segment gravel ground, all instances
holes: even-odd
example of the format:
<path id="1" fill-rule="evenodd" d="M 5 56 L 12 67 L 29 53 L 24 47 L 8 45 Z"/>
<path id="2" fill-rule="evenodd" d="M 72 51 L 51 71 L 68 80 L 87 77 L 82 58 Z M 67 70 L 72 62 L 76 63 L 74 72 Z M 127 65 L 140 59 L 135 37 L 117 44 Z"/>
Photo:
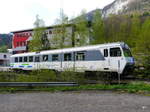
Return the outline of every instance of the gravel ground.
<path id="1" fill-rule="evenodd" d="M 122 94 L 106 91 L 83 91 L 79 92 L 62 92 L 50 93 L 46 92 L 34 93 L 26 93 L 6 94 L 0 94 L 0 112 L 150 112 L 150 97 L 131 94 Z"/>

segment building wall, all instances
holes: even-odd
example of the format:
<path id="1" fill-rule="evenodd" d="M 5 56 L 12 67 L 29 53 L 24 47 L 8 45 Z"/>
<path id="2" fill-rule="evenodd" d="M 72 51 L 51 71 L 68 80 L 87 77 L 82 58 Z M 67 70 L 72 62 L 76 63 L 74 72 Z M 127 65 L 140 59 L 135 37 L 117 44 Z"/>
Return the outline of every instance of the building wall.
<path id="1" fill-rule="evenodd" d="M 27 44 L 26 40 L 31 36 L 32 36 L 31 32 L 22 32 L 20 33 L 15 33 L 13 37 L 13 48 L 20 47 L 28 45 Z"/>
<path id="2" fill-rule="evenodd" d="M 11 32 L 15 35 L 13 35 L 12 44 L 13 48 L 12 46 L 13 54 L 15 54 L 27 52 L 27 46 L 29 42 L 32 38 L 33 33 L 33 29 L 28 30 L 21 31 Z M 55 38 L 56 33 L 60 33 L 61 32 L 56 32 L 56 29 L 60 29 L 59 28 L 58 26 L 56 27 L 47 27 L 45 33 L 46 33 L 48 38 L 51 44 L 51 40 L 54 36 Z M 72 39 L 71 38 L 72 32 L 72 26 L 70 25 L 66 27 L 66 29 L 68 33 L 68 38 Z M 70 44 L 72 43 L 68 43 L 66 44 Z M 53 45 L 52 43 L 51 45 Z M 60 30 L 57 30 L 58 31 Z"/>
<path id="3" fill-rule="evenodd" d="M 10 58 L 11 54 L 7 53 L 0 53 L 0 66 L 9 66 L 10 62 Z"/>

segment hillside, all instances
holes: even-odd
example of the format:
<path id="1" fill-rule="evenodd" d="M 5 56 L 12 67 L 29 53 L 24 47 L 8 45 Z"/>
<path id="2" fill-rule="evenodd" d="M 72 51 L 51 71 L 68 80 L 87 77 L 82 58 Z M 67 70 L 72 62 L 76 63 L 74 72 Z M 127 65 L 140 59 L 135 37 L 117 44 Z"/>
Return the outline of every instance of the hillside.
<path id="1" fill-rule="evenodd" d="M 11 48 L 12 40 L 12 35 L 8 34 L 0 34 L 0 47 L 5 46 L 7 46 L 7 48 Z"/>
<path id="2" fill-rule="evenodd" d="M 136 12 L 140 13 L 149 12 L 150 10 L 150 0 L 115 0 L 114 2 L 110 4 L 103 8 L 102 13 L 103 17 L 107 17 L 112 14 L 127 14 Z"/>

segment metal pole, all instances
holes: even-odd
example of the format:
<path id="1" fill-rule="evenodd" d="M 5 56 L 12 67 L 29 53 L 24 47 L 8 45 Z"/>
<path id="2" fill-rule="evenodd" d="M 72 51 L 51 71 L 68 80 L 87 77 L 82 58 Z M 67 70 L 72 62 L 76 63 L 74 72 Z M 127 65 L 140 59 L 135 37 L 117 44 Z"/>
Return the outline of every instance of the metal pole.
<path id="1" fill-rule="evenodd" d="M 120 84 L 121 80 L 120 73 L 118 73 L 118 84 Z"/>
<path id="2" fill-rule="evenodd" d="M 119 85 L 121 81 L 121 77 L 119 76 L 121 76 L 120 71 L 120 61 L 118 59 L 118 83 Z"/>

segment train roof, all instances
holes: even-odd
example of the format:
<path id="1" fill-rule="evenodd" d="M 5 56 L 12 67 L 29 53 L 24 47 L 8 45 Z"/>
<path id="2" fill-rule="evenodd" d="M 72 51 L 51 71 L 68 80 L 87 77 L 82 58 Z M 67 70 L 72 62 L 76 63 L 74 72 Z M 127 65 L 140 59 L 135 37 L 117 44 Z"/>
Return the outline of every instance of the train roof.
<path id="1" fill-rule="evenodd" d="M 12 55 L 12 57 L 23 56 L 40 55 L 38 54 L 52 54 L 69 52 L 82 51 L 96 49 L 105 47 L 109 47 L 114 46 L 112 47 L 117 46 L 122 46 L 126 43 L 122 42 L 116 42 L 114 43 L 108 43 L 104 44 L 92 45 L 79 47 L 67 48 L 60 49 L 50 50 L 42 51 L 38 52 L 34 52 L 24 53 Z"/>

